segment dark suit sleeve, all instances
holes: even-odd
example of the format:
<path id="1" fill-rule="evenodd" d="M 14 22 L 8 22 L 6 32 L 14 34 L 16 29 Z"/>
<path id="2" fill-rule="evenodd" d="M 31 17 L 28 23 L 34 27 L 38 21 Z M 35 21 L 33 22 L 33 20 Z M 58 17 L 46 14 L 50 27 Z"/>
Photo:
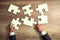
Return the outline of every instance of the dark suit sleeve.
<path id="1" fill-rule="evenodd" d="M 14 35 L 10 36 L 9 35 L 10 40 L 16 40 L 16 36 Z"/>
<path id="2" fill-rule="evenodd" d="M 43 40 L 51 40 L 50 36 L 49 36 L 47 32 L 43 37 L 42 35 Z"/>

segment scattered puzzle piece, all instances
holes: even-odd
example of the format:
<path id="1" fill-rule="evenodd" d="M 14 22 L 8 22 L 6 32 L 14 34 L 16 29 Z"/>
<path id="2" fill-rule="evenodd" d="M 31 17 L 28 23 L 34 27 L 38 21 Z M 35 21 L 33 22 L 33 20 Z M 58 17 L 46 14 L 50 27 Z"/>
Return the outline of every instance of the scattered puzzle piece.
<path id="1" fill-rule="evenodd" d="M 10 6 L 8 10 L 10 13 L 13 9 L 13 14 L 16 14 L 20 12 L 20 10 L 18 10 L 19 7 L 12 4 L 10 4 Z"/>
<path id="2" fill-rule="evenodd" d="M 38 24 L 44 24 L 48 23 L 48 18 L 45 14 L 44 16 L 37 16 L 39 17 L 37 18 L 42 20 L 38 20 Z"/>
<path id="3" fill-rule="evenodd" d="M 11 23 L 14 24 L 15 29 L 18 30 L 19 27 L 17 26 L 22 24 L 21 23 L 20 21 L 19 23 L 19 18 L 15 19 L 13 19 Z"/>
<path id="4" fill-rule="evenodd" d="M 43 13 L 43 9 L 45 9 L 45 11 L 48 11 L 48 7 L 47 4 L 42 4 L 37 6 L 39 7 L 35 9 L 37 10 L 35 11 L 40 11 L 38 12 L 42 14 L 40 15 L 45 15 Z"/>
<path id="5" fill-rule="evenodd" d="M 22 9 L 27 11 L 24 12 L 25 16 L 27 13 L 30 17 L 31 16 L 31 12 L 33 12 L 32 8 L 31 11 L 29 8 L 32 6 L 30 5 L 26 5 L 28 6 L 24 6 Z"/>
<path id="6" fill-rule="evenodd" d="M 32 17 L 30 21 L 28 17 L 26 17 L 23 19 L 24 18 L 20 19 L 24 22 L 22 23 L 29 26 L 33 26 L 33 24 L 38 24 L 34 21 L 34 17 L 33 19 Z"/>

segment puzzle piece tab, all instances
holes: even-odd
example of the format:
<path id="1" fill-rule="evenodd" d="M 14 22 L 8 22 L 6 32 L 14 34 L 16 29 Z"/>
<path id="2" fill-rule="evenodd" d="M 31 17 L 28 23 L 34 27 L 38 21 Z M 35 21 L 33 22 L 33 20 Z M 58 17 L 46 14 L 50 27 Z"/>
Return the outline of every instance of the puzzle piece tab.
<path id="1" fill-rule="evenodd" d="M 24 18 L 20 19 L 24 22 L 22 23 L 29 26 L 33 26 L 33 24 L 37 24 L 38 23 L 34 21 L 34 17 L 33 19 L 32 17 L 30 21 L 28 17 L 26 17 L 23 19 Z"/>
<path id="2" fill-rule="evenodd" d="M 8 10 L 10 13 L 13 9 L 13 14 L 16 14 L 20 12 L 20 10 L 18 10 L 19 7 L 12 4 L 10 4 L 10 6 Z"/>
<path id="3" fill-rule="evenodd" d="M 45 15 L 43 13 L 43 9 L 45 9 L 45 11 L 48 11 L 48 7 L 47 4 L 42 4 L 37 6 L 39 7 L 35 9 L 37 10 L 35 11 L 40 11 L 38 12 L 42 14 L 40 15 Z"/>
<path id="4" fill-rule="evenodd" d="M 37 16 L 39 17 L 37 18 L 42 20 L 38 20 L 38 24 L 44 24 L 48 23 L 48 18 L 45 14 L 44 16 Z"/>
<path id="5" fill-rule="evenodd" d="M 26 5 L 28 6 L 24 6 L 22 9 L 27 11 L 24 12 L 25 16 L 27 13 L 30 17 L 31 16 L 31 12 L 33 12 L 33 10 L 32 9 L 28 9 L 32 6 L 30 5 Z"/>
<path id="6" fill-rule="evenodd" d="M 15 19 L 13 19 L 11 23 L 14 24 L 15 29 L 18 30 L 19 27 L 17 26 L 22 24 L 21 23 L 20 21 L 19 23 L 19 18 Z"/>

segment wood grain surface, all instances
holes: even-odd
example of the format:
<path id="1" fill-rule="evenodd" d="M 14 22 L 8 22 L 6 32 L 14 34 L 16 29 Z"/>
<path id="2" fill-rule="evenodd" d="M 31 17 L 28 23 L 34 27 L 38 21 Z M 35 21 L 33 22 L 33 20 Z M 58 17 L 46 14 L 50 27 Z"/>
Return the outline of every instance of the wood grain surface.
<path id="1" fill-rule="evenodd" d="M 48 33 L 52 39 L 53 40 L 60 40 L 60 0 L 0 0 L 0 40 L 9 40 L 8 34 L 9 35 L 8 29 L 8 25 L 11 21 L 14 17 L 15 18 L 19 17 L 20 19 L 25 17 L 25 16 L 29 16 L 28 15 L 24 15 L 23 13 L 24 11 L 22 9 L 23 6 L 30 4 L 33 6 L 30 8 L 34 10 L 34 12 L 33 11 L 32 16 L 29 18 L 35 18 L 35 21 L 37 21 L 37 17 L 39 14 L 39 13 L 35 11 L 35 8 L 36 8 L 38 4 L 42 4 L 47 3 L 48 5 L 49 11 L 48 12 L 44 12 L 44 14 L 48 16 L 48 19 L 49 23 L 44 25 L 43 26 L 44 29 L 47 33 L 48 31 Z M 35 26 L 32 27 L 24 25 L 22 25 L 20 26 L 18 31 L 16 31 L 16 36 L 17 40 L 42 40 L 39 33 L 37 32 Z M 12 4 L 19 6 L 19 8 L 21 11 L 21 12 L 15 15 L 11 12 L 12 13 L 8 12 L 9 5 Z M 21 21 L 22 20 L 20 20 L 20 21 Z"/>

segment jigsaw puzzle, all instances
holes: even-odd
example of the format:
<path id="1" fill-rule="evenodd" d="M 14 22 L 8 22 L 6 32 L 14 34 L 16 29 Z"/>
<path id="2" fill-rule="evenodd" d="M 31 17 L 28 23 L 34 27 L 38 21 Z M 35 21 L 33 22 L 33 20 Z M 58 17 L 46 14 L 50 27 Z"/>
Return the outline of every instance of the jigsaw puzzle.
<path id="1" fill-rule="evenodd" d="M 42 20 L 38 20 L 38 24 L 44 24 L 48 23 L 48 18 L 45 14 L 44 16 L 37 16 L 39 17 L 37 18 Z"/>
<path id="2" fill-rule="evenodd" d="M 42 4 L 37 6 L 39 7 L 35 9 L 37 10 L 35 11 L 40 11 L 38 12 L 42 14 L 40 15 L 44 15 L 43 10 L 44 8 L 46 12 L 47 10 L 48 12 L 48 8 L 47 4 Z"/>
<path id="3" fill-rule="evenodd" d="M 18 10 L 19 7 L 12 4 L 10 4 L 10 6 L 8 10 L 10 13 L 13 9 L 13 14 L 16 14 L 20 12 L 20 10 Z"/>
<path id="4" fill-rule="evenodd" d="M 19 18 L 15 19 L 13 19 L 11 23 L 14 24 L 15 29 L 18 30 L 19 27 L 17 26 L 22 24 L 21 23 L 20 21 L 19 23 Z"/>
<path id="5" fill-rule="evenodd" d="M 33 24 L 37 24 L 38 23 L 34 21 L 34 18 L 31 18 L 29 21 L 29 17 L 26 17 L 23 19 L 24 18 L 20 19 L 24 22 L 22 23 L 29 26 L 33 26 Z"/>
<path id="6" fill-rule="evenodd" d="M 27 11 L 24 12 L 25 16 L 27 13 L 30 17 L 32 15 L 30 14 L 34 11 L 31 9 L 30 10 L 31 5 L 26 5 L 28 6 L 24 6 L 22 9 Z"/>

